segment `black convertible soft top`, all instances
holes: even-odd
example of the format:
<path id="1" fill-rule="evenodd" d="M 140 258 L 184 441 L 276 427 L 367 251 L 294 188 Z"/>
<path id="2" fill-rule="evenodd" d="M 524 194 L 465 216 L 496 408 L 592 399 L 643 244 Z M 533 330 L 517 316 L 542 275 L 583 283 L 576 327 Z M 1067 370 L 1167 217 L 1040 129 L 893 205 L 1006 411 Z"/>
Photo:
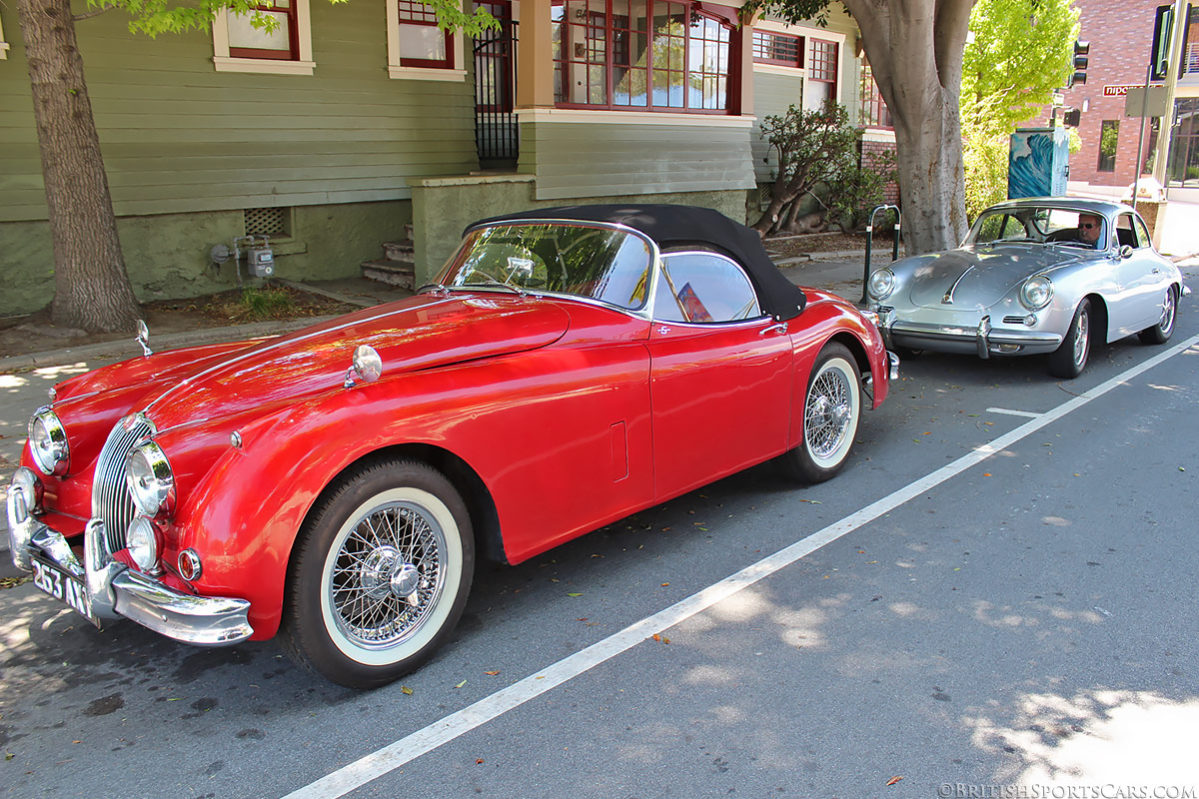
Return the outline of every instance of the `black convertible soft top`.
<path id="1" fill-rule="evenodd" d="M 468 231 L 474 227 L 508 221 L 533 220 L 553 220 L 619 223 L 644 233 L 661 248 L 702 245 L 723 251 L 743 265 L 756 289 L 761 307 L 765 312 L 782 320 L 787 320 L 799 315 L 806 303 L 804 292 L 787 279 L 769 258 L 757 232 L 712 209 L 688 206 L 661 204 L 606 204 L 546 208 L 517 212 L 478 221 L 467 227 Z"/>

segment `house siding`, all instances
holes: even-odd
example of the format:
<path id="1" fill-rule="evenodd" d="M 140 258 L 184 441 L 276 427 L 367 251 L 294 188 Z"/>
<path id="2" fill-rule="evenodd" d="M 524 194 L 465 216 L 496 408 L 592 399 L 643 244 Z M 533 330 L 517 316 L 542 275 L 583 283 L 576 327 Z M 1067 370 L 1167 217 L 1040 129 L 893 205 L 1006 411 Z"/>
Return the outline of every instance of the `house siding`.
<path id="1" fill-rule="evenodd" d="M 794 78 L 771 73 L 755 72 L 754 79 L 755 113 L 756 118 L 751 135 L 751 144 L 755 175 L 759 183 L 773 182 L 777 176 L 777 157 L 773 149 L 762 135 L 761 122 L 769 115 L 783 116 L 791 105 L 801 106 L 802 102 L 802 79 L 797 73 Z"/>
<path id="2" fill-rule="evenodd" d="M 631 118 L 629 124 L 538 121 L 521 123 L 521 151 L 518 171 L 536 175 L 536 200 L 709 191 L 742 190 L 755 187 L 748 134 L 749 126 L 641 124 Z"/>
<path id="3" fill-rule="evenodd" d="M 215 72 L 210 33 L 198 32 L 149 38 L 127 32 L 127 16 L 115 11 L 78 23 L 79 42 L 116 213 L 129 215 L 405 199 L 410 197 L 407 178 L 466 171 L 477 167 L 473 134 L 473 86 L 467 81 L 446 83 L 388 79 L 384 5 L 378 0 L 334 6 L 316 1 L 311 4 L 315 72 L 311 77 Z M 0 221 L 35 220 L 47 218 L 23 43 L 15 35 L 9 59 L 0 70 Z"/>

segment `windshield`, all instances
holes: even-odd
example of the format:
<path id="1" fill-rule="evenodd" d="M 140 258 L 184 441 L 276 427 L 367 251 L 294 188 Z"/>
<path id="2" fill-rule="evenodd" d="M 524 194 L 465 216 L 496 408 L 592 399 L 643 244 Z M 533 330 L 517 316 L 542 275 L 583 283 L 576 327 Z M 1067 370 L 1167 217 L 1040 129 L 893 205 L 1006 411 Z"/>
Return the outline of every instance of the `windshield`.
<path id="1" fill-rule="evenodd" d="M 443 270 L 438 282 L 447 287 L 480 287 L 521 292 L 549 292 L 567 294 L 597 300 L 631 310 L 643 307 L 648 296 L 648 280 L 654 255 L 648 242 L 629 231 L 607 227 L 560 223 L 519 223 L 488 226 L 471 230 L 456 253 Z"/>
<path id="2" fill-rule="evenodd" d="M 1051 207 L 1020 207 L 1003 209 L 987 209 L 976 221 L 966 241 L 966 245 L 990 245 L 1015 242 L 1026 243 L 1053 243 L 1086 248 L 1104 248 L 1106 231 L 1102 216 L 1077 210 Z"/>

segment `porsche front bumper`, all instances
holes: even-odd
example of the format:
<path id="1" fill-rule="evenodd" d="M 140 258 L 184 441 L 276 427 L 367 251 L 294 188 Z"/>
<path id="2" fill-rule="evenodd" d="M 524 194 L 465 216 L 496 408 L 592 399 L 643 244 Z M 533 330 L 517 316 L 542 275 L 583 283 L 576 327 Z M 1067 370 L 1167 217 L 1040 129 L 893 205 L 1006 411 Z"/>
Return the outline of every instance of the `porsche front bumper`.
<path id="1" fill-rule="evenodd" d="M 1000 327 L 994 327 L 990 315 L 982 315 L 969 320 L 958 317 L 948 322 L 929 322 L 897 319 L 894 308 L 880 308 L 875 310 L 879 320 L 879 328 L 887 348 L 900 347 L 915 350 L 926 350 L 975 355 L 986 360 L 993 355 L 1044 354 L 1053 352 L 1062 344 L 1063 336 L 1057 333 L 1031 330 L 1022 325 L 1002 322 Z"/>

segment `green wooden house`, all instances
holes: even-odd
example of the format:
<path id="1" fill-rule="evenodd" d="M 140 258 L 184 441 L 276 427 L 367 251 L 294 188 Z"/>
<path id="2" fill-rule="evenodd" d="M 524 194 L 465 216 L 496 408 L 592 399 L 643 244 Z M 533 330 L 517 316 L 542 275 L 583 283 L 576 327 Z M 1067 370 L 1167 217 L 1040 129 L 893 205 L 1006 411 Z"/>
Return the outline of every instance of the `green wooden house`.
<path id="1" fill-rule="evenodd" d="M 379 258 L 381 243 L 413 236 L 418 284 L 440 266 L 468 221 L 505 211 L 565 204 L 635 200 L 703 205 L 741 220 L 756 218 L 761 186 L 773 179 L 769 154 L 757 127 L 761 116 L 832 97 L 859 113 L 863 80 L 856 28 L 848 16 L 835 14 L 826 29 L 765 21 L 739 27 L 736 5 L 686 0 L 492 0 L 484 5 L 503 22 L 503 30 L 475 39 L 441 32 L 420 0 L 354 0 L 336 7 L 322 0 L 276 0 L 279 30 L 267 36 L 236 16 L 220 15 L 210 31 L 150 38 L 129 33 L 125 15 L 115 10 L 77 23 L 77 30 L 129 273 L 141 300 L 192 296 L 228 288 L 238 279 L 232 263 L 214 263 L 212 248 L 248 234 L 270 236 L 277 276 L 300 281 L 354 275 L 364 261 Z M 0 5 L 0 281 L 0 316 L 29 313 L 50 301 L 54 268 L 24 49 L 13 5 Z"/>

